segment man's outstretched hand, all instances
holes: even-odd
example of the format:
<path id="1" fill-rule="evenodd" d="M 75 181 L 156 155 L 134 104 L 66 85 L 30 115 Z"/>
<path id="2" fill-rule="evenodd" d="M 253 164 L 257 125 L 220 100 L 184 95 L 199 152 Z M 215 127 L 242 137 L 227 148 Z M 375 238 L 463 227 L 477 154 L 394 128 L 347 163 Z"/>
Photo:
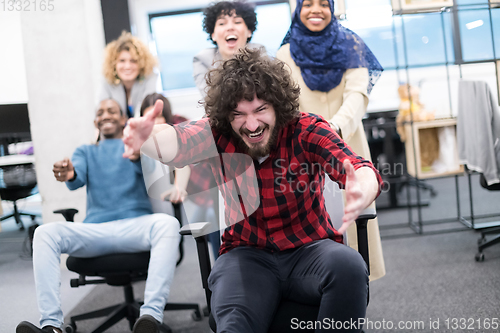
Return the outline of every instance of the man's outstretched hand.
<path id="1" fill-rule="evenodd" d="M 367 206 L 374 200 L 377 193 L 377 188 L 378 184 L 374 172 L 369 168 L 360 168 L 356 171 L 349 160 L 345 160 L 343 165 L 346 172 L 345 201 L 344 214 L 342 221 L 343 225 L 337 230 L 342 235 L 347 229 L 356 219 Z M 368 182 L 372 182 L 375 181 L 374 186 L 376 187 L 371 186 Z M 359 171 L 360 175 L 355 174 Z M 368 173 L 373 173 L 373 176 Z"/>
<path id="2" fill-rule="evenodd" d="M 133 159 L 140 154 L 140 149 L 144 142 L 147 140 L 151 133 L 155 124 L 155 119 L 163 111 L 163 101 L 157 100 L 152 111 L 149 111 L 145 116 L 138 118 L 133 118 L 129 119 L 128 123 L 124 130 L 123 139 L 125 150 L 123 157 Z"/>
<path id="3" fill-rule="evenodd" d="M 54 162 L 53 168 L 53 172 L 55 177 L 57 181 L 64 182 L 68 181 L 74 177 L 74 168 L 72 163 L 70 159 L 66 158 L 62 160 L 55 163 Z"/>

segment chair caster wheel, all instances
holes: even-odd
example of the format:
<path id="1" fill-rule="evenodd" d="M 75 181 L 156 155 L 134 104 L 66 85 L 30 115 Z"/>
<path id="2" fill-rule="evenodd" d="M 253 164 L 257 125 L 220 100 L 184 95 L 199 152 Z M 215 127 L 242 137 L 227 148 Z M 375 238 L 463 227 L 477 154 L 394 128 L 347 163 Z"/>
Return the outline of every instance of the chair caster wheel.
<path id="1" fill-rule="evenodd" d="M 201 321 L 202 319 L 201 313 L 199 311 L 196 311 L 192 312 L 191 316 L 194 321 Z"/>
<path id="2" fill-rule="evenodd" d="M 75 333 L 77 329 L 76 326 L 77 325 L 73 323 L 69 323 L 71 324 L 66 325 L 64 330 L 65 332 L 66 333 Z"/>
<path id="3" fill-rule="evenodd" d="M 477 242 L 479 246 L 480 244 L 481 246 L 481 242 L 482 243 L 486 240 L 485 237 L 481 237 L 483 238 L 479 238 Z"/>
<path id="4" fill-rule="evenodd" d="M 484 253 L 480 252 L 475 255 L 475 260 L 478 262 L 483 262 L 485 258 Z"/>

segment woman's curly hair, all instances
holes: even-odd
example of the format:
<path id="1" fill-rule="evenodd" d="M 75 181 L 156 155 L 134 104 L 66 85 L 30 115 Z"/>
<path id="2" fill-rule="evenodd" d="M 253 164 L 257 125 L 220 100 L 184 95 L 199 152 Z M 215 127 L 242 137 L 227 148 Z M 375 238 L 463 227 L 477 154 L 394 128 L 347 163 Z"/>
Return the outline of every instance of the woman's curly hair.
<path id="1" fill-rule="evenodd" d="M 146 45 L 130 33 L 123 31 L 121 35 L 118 39 L 111 42 L 106 46 L 105 51 L 103 69 L 103 74 L 108 83 L 113 84 L 118 84 L 120 80 L 116 73 L 116 65 L 119 54 L 123 51 L 127 51 L 130 52 L 131 56 L 136 59 L 139 67 L 139 78 L 143 78 L 151 74 L 157 63 L 156 59 L 150 52 Z"/>
<path id="2" fill-rule="evenodd" d="M 254 6 L 244 1 L 221 1 L 210 4 L 204 11 L 203 29 L 209 36 L 209 40 L 211 40 L 214 45 L 217 45 L 215 41 L 211 37 L 214 31 L 215 25 L 218 18 L 223 15 L 230 15 L 234 12 L 238 16 L 242 17 L 247 27 L 252 33 L 256 30 L 257 24 L 257 19 Z M 250 41 L 252 36 L 247 39 L 247 43 Z"/>
<path id="3" fill-rule="evenodd" d="M 292 79 L 285 63 L 275 58 L 271 58 L 261 50 L 252 50 L 247 47 L 238 54 L 208 72 L 206 77 L 207 87 L 207 93 L 204 103 L 206 113 L 210 120 L 211 126 L 220 133 L 229 134 L 232 130 L 231 126 L 232 116 L 231 112 L 237 108 L 238 103 L 242 100 L 252 101 L 254 96 L 271 104 L 276 112 L 276 128 L 282 128 L 291 120 L 300 116 L 299 107 L 299 97 L 300 89 Z"/>

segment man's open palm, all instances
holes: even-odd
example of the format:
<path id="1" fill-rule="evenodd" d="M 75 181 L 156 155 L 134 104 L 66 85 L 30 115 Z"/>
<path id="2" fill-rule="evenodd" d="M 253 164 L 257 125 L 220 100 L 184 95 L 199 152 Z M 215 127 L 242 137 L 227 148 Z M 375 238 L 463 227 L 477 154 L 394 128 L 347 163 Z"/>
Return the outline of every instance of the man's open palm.
<path id="1" fill-rule="evenodd" d="M 346 231 L 349 226 L 353 223 L 360 214 L 366 207 L 364 207 L 364 194 L 361 185 L 356 176 L 355 171 L 353 166 L 349 160 L 344 160 L 344 168 L 346 172 L 346 176 L 345 197 L 346 200 L 344 210 L 343 223 L 338 232 L 342 234 Z"/>
<path id="2" fill-rule="evenodd" d="M 128 123 L 124 130 L 123 140 L 125 147 L 125 151 L 122 157 L 129 158 L 140 153 L 140 149 L 143 144 L 148 138 L 152 131 L 155 124 L 155 119 L 161 112 L 163 108 L 163 101 L 157 100 L 152 111 L 148 112 L 145 116 L 138 118 L 131 118 Z"/>

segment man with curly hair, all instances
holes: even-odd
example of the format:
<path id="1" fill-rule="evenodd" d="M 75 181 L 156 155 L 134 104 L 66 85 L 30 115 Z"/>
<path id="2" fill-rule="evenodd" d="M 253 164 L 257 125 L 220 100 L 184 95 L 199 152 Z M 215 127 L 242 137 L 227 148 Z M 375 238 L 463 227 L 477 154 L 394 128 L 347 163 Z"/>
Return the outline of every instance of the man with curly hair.
<path id="1" fill-rule="evenodd" d="M 283 62 L 246 49 L 207 74 L 206 118 L 186 125 L 153 127 L 154 115 L 162 110 L 159 102 L 151 116 L 132 120 L 124 135 L 126 157 L 139 151 L 170 165 L 178 167 L 204 159 L 208 159 L 225 202 L 225 227 L 219 259 L 215 263 L 209 278 L 209 287 L 212 292 L 211 309 L 219 332 L 267 332 L 278 305 L 282 299 L 320 305 L 318 320 L 331 319 L 345 323 L 365 317 L 368 291 L 368 274 L 366 265 L 358 252 L 341 244 L 344 231 L 378 195 L 381 182 L 380 176 L 371 163 L 353 152 L 321 116 L 298 112 L 299 88 L 294 84 Z M 328 176 L 346 190 L 346 202 L 342 225 L 337 231 L 332 226 L 323 195 L 324 178 Z M 351 331 L 361 331 L 355 325 Z"/>
<path id="2" fill-rule="evenodd" d="M 236 0 L 237 1 L 225 1 L 215 2 L 209 5 L 204 11 L 203 30 L 208 34 L 209 38 L 216 47 L 202 50 L 193 58 L 193 75 L 196 85 L 200 92 L 204 95 L 206 86 L 205 81 L 205 74 L 219 61 L 229 59 L 241 49 L 247 47 L 265 49 L 261 44 L 250 43 L 251 38 L 257 27 L 257 19 L 254 6 L 248 2 Z"/>

